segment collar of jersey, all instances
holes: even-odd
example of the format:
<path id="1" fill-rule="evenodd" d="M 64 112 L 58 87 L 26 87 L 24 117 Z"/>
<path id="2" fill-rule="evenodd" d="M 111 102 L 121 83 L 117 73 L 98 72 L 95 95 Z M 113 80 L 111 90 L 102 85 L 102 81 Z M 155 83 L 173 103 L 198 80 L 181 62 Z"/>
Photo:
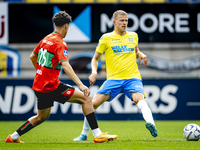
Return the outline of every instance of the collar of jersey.
<path id="1" fill-rule="evenodd" d="M 115 29 L 114 32 L 113 30 L 114 34 L 119 35 L 117 36 L 123 37 L 117 33 L 116 33 Z M 126 33 L 124 36 L 127 35 L 127 30 Z"/>
<path id="2" fill-rule="evenodd" d="M 61 38 L 62 39 L 64 38 L 62 36 L 59 32 L 55 31 L 52 33 L 58 34 Z"/>

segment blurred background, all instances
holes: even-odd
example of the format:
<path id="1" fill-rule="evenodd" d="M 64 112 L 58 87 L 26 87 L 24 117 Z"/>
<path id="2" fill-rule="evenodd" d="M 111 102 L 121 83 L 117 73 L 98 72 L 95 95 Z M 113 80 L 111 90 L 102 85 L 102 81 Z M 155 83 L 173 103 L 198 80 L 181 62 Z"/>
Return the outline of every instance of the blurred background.
<path id="1" fill-rule="evenodd" d="M 37 105 L 35 96 L 33 90 L 31 89 L 34 77 L 36 72 L 29 58 L 33 50 L 41 39 L 53 31 L 53 23 L 51 19 L 54 14 L 60 11 L 64 10 L 71 15 L 73 20 L 70 24 L 68 34 L 64 39 L 67 43 L 70 63 L 77 74 L 85 84 L 90 88 L 92 97 L 101 85 L 106 80 L 105 63 L 105 59 L 104 55 L 99 59 L 98 74 L 98 78 L 94 86 L 90 86 L 88 80 L 91 69 L 90 62 L 95 50 L 98 41 L 102 34 L 113 31 L 112 15 L 114 11 L 121 9 L 128 13 L 129 21 L 127 30 L 137 32 L 139 37 L 139 49 L 149 57 L 149 65 L 145 66 L 138 63 L 141 74 L 143 79 L 144 89 L 147 96 L 146 100 L 152 111 L 155 120 L 200 120 L 200 100 L 199 96 L 200 88 L 200 0 L 5 0 L 0 2 L 0 120 L 25 120 L 32 115 L 37 114 Z M 105 103 L 96 110 L 98 120 L 142 120 L 142 116 L 137 107 L 124 94 L 120 94 L 110 103 Z M 78 120 L 83 119 L 82 110 L 80 105 L 67 103 L 63 105 L 56 103 L 51 112 L 50 120 Z M 76 86 L 62 70 L 60 76 L 61 81 Z"/>

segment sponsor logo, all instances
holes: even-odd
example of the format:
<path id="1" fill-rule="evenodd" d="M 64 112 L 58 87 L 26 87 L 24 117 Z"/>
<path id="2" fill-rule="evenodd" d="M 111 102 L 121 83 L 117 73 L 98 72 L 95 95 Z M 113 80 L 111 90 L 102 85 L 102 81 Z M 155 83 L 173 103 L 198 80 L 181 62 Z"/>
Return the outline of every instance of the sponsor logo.
<path id="1" fill-rule="evenodd" d="M 42 75 L 42 71 L 38 69 L 37 69 L 36 73 L 39 73 L 37 74 Z"/>
<path id="2" fill-rule="evenodd" d="M 145 33 L 153 33 L 157 31 L 160 33 L 168 32 L 171 33 L 189 33 L 190 31 L 189 23 L 190 15 L 189 13 L 175 13 L 174 15 L 169 13 L 160 13 L 157 15 L 150 13 L 145 13 L 139 17 L 136 14 L 132 13 L 128 13 L 128 18 L 133 21 L 132 26 L 128 26 L 127 29 L 127 31 L 138 31 L 139 29 L 143 31 Z M 113 18 L 109 18 L 108 14 L 102 13 L 100 17 L 100 31 L 103 33 L 107 32 L 108 29 L 112 29 L 113 27 Z M 197 17 L 197 31 L 200 32 L 200 15 L 198 12 Z M 147 20 L 151 20 L 152 24 L 149 26 L 146 24 Z"/>
<path id="3" fill-rule="evenodd" d="M 114 53 L 122 53 L 120 54 L 125 53 L 132 53 L 134 50 L 134 48 L 127 48 L 127 45 L 122 45 L 124 46 L 114 46 L 110 47 L 112 48 Z"/>
<path id="4" fill-rule="evenodd" d="M 135 88 L 138 89 L 142 89 L 142 86 L 140 85 L 135 85 Z"/>
<path id="5" fill-rule="evenodd" d="M 63 40 L 67 42 L 90 42 L 91 40 L 91 7 L 90 5 L 86 7 L 73 21 L 69 23 L 69 29 L 67 35 Z M 61 11 L 57 6 L 54 6 L 53 9 L 53 15 Z"/>
<path id="6" fill-rule="evenodd" d="M 112 42 L 110 43 L 121 43 L 123 42 L 119 40 L 121 39 L 112 39 Z"/>
<path id="7" fill-rule="evenodd" d="M 36 98 L 33 90 L 28 86 L 22 86 L 16 85 L 18 86 L 5 86 L 5 92 L 0 94 L 0 113 L 5 114 L 13 114 L 9 116 L 11 117 L 15 114 L 24 114 L 26 118 L 26 113 L 31 112 L 37 114 L 37 107 Z M 176 96 L 175 96 L 178 90 L 178 86 L 174 85 L 166 85 L 161 89 L 155 85 L 148 85 L 143 87 L 148 98 L 146 100 L 150 108 L 154 114 L 170 114 L 176 110 L 178 104 L 178 100 Z M 112 102 L 102 104 L 96 111 L 97 114 L 108 114 L 111 112 L 111 108 L 116 114 L 123 114 L 132 113 L 136 114 L 140 112 L 136 105 L 127 97 L 123 94 L 118 94 Z M 52 108 L 51 114 L 56 114 L 59 110 L 63 114 L 69 113 L 76 114 L 82 114 L 82 110 L 81 105 L 69 103 L 65 103 L 65 105 L 60 104 L 56 102 Z M 100 86 L 89 86 L 91 93 L 95 94 Z M 70 94 L 73 92 L 68 90 L 66 93 L 70 92 Z M 0 115 L 0 118 L 4 117 L 4 115 Z M 70 106 L 72 107 L 70 112 Z M 91 95 L 92 97 L 95 95 Z M 21 101 L 26 101 L 24 102 Z"/>
<path id="8" fill-rule="evenodd" d="M 71 91 L 69 91 L 65 92 L 69 95 L 71 94 Z"/>
<path id="9" fill-rule="evenodd" d="M 67 50 L 64 50 L 63 52 L 64 56 L 66 56 L 67 58 L 68 54 Z"/>
<path id="10" fill-rule="evenodd" d="M 47 40 L 43 40 L 43 43 L 45 43 L 49 45 L 53 45 L 53 43 L 52 42 Z"/>

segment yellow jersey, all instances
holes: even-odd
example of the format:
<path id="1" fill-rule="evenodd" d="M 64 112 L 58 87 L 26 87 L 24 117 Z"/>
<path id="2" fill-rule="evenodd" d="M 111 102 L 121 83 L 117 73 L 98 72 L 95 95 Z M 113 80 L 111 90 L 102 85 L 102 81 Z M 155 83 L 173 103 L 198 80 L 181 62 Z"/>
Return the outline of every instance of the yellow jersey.
<path id="1" fill-rule="evenodd" d="M 107 79 L 121 80 L 126 79 L 136 78 L 141 79 L 141 77 L 136 60 L 136 54 L 135 49 L 138 45 L 138 37 L 137 33 L 133 32 L 128 32 L 127 30 L 125 36 L 121 36 L 114 31 L 113 32 L 107 33 L 103 35 L 102 35 L 96 48 L 96 51 L 101 54 L 105 52 L 106 62 Z"/>

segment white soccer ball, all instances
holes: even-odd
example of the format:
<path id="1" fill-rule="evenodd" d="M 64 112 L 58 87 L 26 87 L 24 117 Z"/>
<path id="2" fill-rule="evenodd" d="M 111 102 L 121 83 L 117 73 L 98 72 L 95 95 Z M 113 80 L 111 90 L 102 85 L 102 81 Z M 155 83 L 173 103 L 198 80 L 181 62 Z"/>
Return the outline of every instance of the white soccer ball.
<path id="1" fill-rule="evenodd" d="M 200 137 L 200 127 L 196 124 L 191 123 L 193 124 L 189 124 L 186 126 L 185 127 L 183 131 L 183 134 L 186 140 L 189 141 L 198 141 Z"/>

